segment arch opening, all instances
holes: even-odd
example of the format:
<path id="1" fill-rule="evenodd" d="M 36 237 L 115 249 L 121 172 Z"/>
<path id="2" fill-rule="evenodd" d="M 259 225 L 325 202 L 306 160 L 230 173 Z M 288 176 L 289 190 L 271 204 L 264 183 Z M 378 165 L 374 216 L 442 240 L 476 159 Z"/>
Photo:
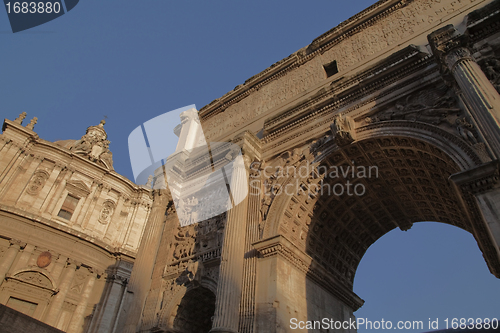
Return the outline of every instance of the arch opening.
<path id="1" fill-rule="evenodd" d="M 395 228 L 409 230 L 415 222 L 426 221 L 438 221 L 456 226 L 472 233 L 472 224 L 460 199 L 458 191 L 449 179 L 451 175 L 460 171 L 460 167 L 446 154 L 429 143 L 417 139 L 395 136 L 374 138 L 356 142 L 335 151 L 324 158 L 314 170 L 315 176 L 323 179 L 321 188 L 305 192 L 301 191 L 291 197 L 280 227 L 280 232 L 285 234 L 326 270 L 347 289 L 352 290 L 354 276 L 359 262 L 370 245 L 382 236 Z"/>
<path id="2" fill-rule="evenodd" d="M 481 227 L 482 219 L 464 198 L 460 190 L 449 177 L 465 170 L 462 166 L 443 149 L 424 139 L 388 134 L 356 141 L 340 147 L 332 142 L 322 145 L 320 151 L 316 150 L 309 155 L 303 153 L 304 159 L 280 156 L 275 164 L 282 164 L 285 176 L 267 184 L 278 189 L 271 204 L 264 232 L 264 239 L 257 246 L 263 258 L 272 258 L 280 271 L 287 274 L 277 278 L 282 286 L 277 296 L 290 304 L 280 317 L 283 323 L 331 318 L 341 322 L 355 320 L 354 312 L 365 303 L 353 290 L 354 278 L 359 264 L 368 248 L 384 235 L 396 228 L 406 231 L 412 228 L 414 222 L 437 221 L 463 229 L 474 236 L 490 269 L 497 262 L 489 260 L 487 249 L 493 243 L 486 229 Z M 298 284 L 305 285 L 304 291 L 292 297 L 290 293 Z M 356 186 L 365 189 L 358 194 L 355 190 Z M 308 169 L 305 173 L 293 168 Z"/>
<path id="3" fill-rule="evenodd" d="M 205 287 L 199 286 L 199 287 L 188 290 L 178 305 L 173 323 L 173 329 L 172 333 L 208 333 L 212 327 L 212 320 L 215 310 L 215 297 L 214 293 Z"/>
<path id="4" fill-rule="evenodd" d="M 383 319 L 396 325 L 400 321 L 405 322 L 409 328 L 404 330 L 410 332 L 420 332 L 446 328 L 445 318 L 497 318 L 498 300 L 500 296 L 499 281 L 488 271 L 476 242 L 470 233 L 446 224 L 434 222 L 417 223 L 408 233 L 394 230 L 385 235 L 371 246 L 359 264 L 354 282 L 354 291 L 365 299 L 365 304 L 354 314 L 359 318 L 364 318 L 373 321 Z M 358 328 L 358 332 L 366 332 L 370 331 L 365 324 Z M 420 326 L 411 327 L 414 322 Z M 491 291 L 485 295 L 484 289 Z"/>

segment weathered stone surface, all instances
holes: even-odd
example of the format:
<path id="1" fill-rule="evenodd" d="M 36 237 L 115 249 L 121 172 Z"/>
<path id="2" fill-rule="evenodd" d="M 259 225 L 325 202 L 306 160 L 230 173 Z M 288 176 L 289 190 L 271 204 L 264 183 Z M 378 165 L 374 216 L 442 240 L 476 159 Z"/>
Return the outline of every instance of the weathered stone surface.
<path id="1" fill-rule="evenodd" d="M 353 282 L 358 264 L 369 246 L 395 227 L 406 231 L 420 221 L 438 221 L 459 227 L 473 234 L 492 274 L 500 278 L 500 246 L 499 166 L 500 146 L 498 76 L 500 49 L 499 1 L 463 0 L 384 0 L 363 11 L 203 108 L 199 114 L 207 141 L 225 141 L 240 146 L 246 166 L 229 183 L 233 200 L 239 189 L 248 188 L 248 196 L 228 212 L 182 227 L 171 198 L 135 185 L 113 172 L 103 124 L 91 127 L 81 140 L 50 143 L 40 139 L 32 129 L 37 120 L 22 128 L 25 113 L 13 121 L 6 120 L 0 142 L 0 303 L 6 304 L 11 297 L 37 304 L 32 316 L 68 332 L 293 332 L 293 322 L 326 319 L 349 321 L 364 301 L 353 292 Z M 211 163 L 218 166 L 233 158 L 227 144 L 213 145 Z M 196 172 L 206 167 L 206 160 L 193 158 L 185 163 Z M 195 135 L 182 127 L 182 147 Z"/>
<path id="2" fill-rule="evenodd" d="M 16 304 L 30 308 L 29 314 L 34 318 L 64 331 L 77 333 L 87 331 L 104 332 L 113 330 L 124 295 L 124 288 L 116 288 L 113 279 L 104 277 L 113 275 L 117 266 L 129 266 L 121 271 L 123 279 L 128 280 L 146 221 L 153 201 L 148 190 L 138 186 L 112 171 L 111 160 L 106 160 L 107 144 L 103 123 L 89 128 L 86 135 L 77 146 L 75 140 L 69 140 L 62 144 L 48 142 L 41 139 L 33 131 L 36 118 L 26 127 L 20 126 L 26 114 L 22 114 L 14 121 L 5 120 L 0 140 L 0 236 L 2 240 L 2 258 L 0 262 L 0 304 Z"/>

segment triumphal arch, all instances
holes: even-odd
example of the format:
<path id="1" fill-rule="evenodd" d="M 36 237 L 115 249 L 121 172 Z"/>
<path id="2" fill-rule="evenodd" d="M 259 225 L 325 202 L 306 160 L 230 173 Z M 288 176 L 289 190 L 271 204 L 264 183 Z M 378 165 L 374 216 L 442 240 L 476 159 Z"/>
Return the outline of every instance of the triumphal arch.
<path id="1" fill-rule="evenodd" d="M 244 176 L 231 181 L 230 186 L 248 187 L 247 198 L 225 213 L 195 224 L 180 226 L 169 190 L 155 190 L 152 210 L 128 288 L 130 294 L 129 309 L 121 323 L 124 332 L 291 332 L 290 320 L 350 319 L 364 301 L 353 292 L 353 281 L 358 264 L 369 246 L 395 227 L 408 231 L 416 221 L 434 221 L 454 225 L 470 232 L 474 236 L 492 274 L 500 278 L 500 191 L 499 187 L 500 117 L 500 1 L 457 0 L 382 0 L 317 38 L 310 44 L 258 74 L 200 110 L 199 117 L 207 142 L 230 142 L 239 146 L 243 154 Z M 182 164 L 182 170 L 201 170 L 207 165 L 195 153 Z M 232 156 L 222 145 L 212 151 L 212 164 L 216 166 Z"/>
<path id="2" fill-rule="evenodd" d="M 315 321 L 327 318 L 342 322 L 355 319 L 353 312 L 363 305 L 362 296 L 353 293 L 353 282 L 358 264 L 370 245 L 392 229 L 409 230 L 415 222 L 432 221 L 458 226 L 473 235 L 493 276 L 500 277 L 500 0 L 381 0 L 199 110 L 181 113 L 177 159 L 158 168 L 146 185 L 137 185 L 115 172 L 104 123 L 89 127 L 80 140 L 45 142 L 33 131 L 37 119 L 22 127 L 25 113 L 13 121 L 5 120 L 0 140 L 0 301 L 64 332 L 266 333 L 308 331 L 293 328 L 293 321 Z M 223 185 L 217 188 L 200 186 L 200 176 L 218 174 L 206 183 Z M 355 332 L 350 325 L 337 331 Z M 188 194 L 181 200 L 175 198 L 182 192 Z"/>

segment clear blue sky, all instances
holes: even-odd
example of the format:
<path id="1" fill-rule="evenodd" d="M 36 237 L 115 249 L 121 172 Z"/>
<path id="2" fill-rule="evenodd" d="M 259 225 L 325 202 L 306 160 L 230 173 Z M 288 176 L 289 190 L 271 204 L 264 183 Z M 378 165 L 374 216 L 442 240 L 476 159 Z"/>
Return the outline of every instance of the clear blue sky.
<path id="1" fill-rule="evenodd" d="M 192 104 L 200 108 L 274 63 L 308 44 L 315 38 L 373 3 L 375 1 L 323 1 L 269 0 L 265 1 L 221 0 L 200 1 L 170 0 L 82 0 L 72 11 L 55 20 L 24 32 L 12 34 L 5 10 L 0 8 L 0 117 L 14 119 L 22 110 L 28 113 L 28 120 L 35 116 L 40 119 L 34 130 L 45 140 L 80 139 L 89 125 L 97 125 L 105 114 L 108 118 L 106 128 L 111 144 L 116 171 L 132 179 L 132 173 L 128 156 L 127 137 L 132 130 L 143 122 L 170 110 Z M 490 274 L 471 234 L 447 225 L 422 223 L 406 233 L 398 230 L 390 232 L 371 247 L 361 262 L 355 281 L 355 292 L 367 302 L 355 315 L 373 320 L 422 320 L 427 323 L 429 317 L 438 318 L 472 316 L 499 316 L 500 282 Z"/>

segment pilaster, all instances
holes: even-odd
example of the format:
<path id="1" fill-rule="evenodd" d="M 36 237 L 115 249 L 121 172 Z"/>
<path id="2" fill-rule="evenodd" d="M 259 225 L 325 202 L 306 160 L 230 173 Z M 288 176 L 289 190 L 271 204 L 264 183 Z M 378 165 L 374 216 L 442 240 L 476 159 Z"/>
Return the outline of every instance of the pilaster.
<path id="1" fill-rule="evenodd" d="M 84 319 L 88 304 L 90 298 L 96 281 L 101 276 L 90 268 L 88 268 L 90 274 L 88 278 L 84 288 L 82 292 L 80 300 L 75 310 L 69 326 L 67 332 L 70 333 L 79 333 L 83 332 Z"/>
<path id="2" fill-rule="evenodd" d="M 66 263 L 66 266 L 63 271 L 62 276 L 59 283 L 59 291 L 54 297 L 52 301 L 47 315 L 45 321 L 49 325 L 56 326 L 63 304 L 72 282 L 75 274 L 76 270 L 80 268 L 80 264 L 68 259 Z"/>
<path id="3" fill-rule="evenodd" d="M 151 277 L 163 231 L 166 211 L 169 204 L 173 200 L 168 189 L 166 190 L 154 190 L 154 198 L 151 210 L 139 248 L 133 270 L 131 275 L 128 289 L 127 302 L 130 306 L 125 318 L 119 319 L 126 324 L 122 332 L 129 333 L 136 333 L 140 327 L 140 321 L 143 308 L 151 283 Z"/>
<path id="4" fill-rule="evenodd" d="M 247 196 L 235 206 L 228 211 L 224 234 L 216 298 L 216 306 L 212 329 L 210 332 L 218 332 L 231 333 L 238 332 L 243 276 L 245 245 L 242 235 L 245 235 L 246 221 L 248 206 L 248 171 L 250 164 L 250 159 L 247 155 L 243 156 L 240 155 L 234 159 L 230 185 L 230 193 L 231 197 L 240 199 L 243 195 Z"/>
<path id="5" fill-rule="evenodd" d="M 26 243 L 21 242 L 20 240 L 12 239 L 10 241 L 10 245 L 2 259 L 2 261 L 0 265 L 0 285 L 3 283 L 6 275 L 9 271 L 14 261 L 20 250 L 26 246 Z"/>
<path id="6" fill-rule="evenodd" d="M 468 208 L 470 212 L 470 216 L 473 223 L 474 234 L 485 259 L 492 274 L 500 278 L 500 163 L 497 161 L 492 161 L 470 170 L 452 175 L 450 179 L 454 182 L 461 192 L 464 203 Z"/>

